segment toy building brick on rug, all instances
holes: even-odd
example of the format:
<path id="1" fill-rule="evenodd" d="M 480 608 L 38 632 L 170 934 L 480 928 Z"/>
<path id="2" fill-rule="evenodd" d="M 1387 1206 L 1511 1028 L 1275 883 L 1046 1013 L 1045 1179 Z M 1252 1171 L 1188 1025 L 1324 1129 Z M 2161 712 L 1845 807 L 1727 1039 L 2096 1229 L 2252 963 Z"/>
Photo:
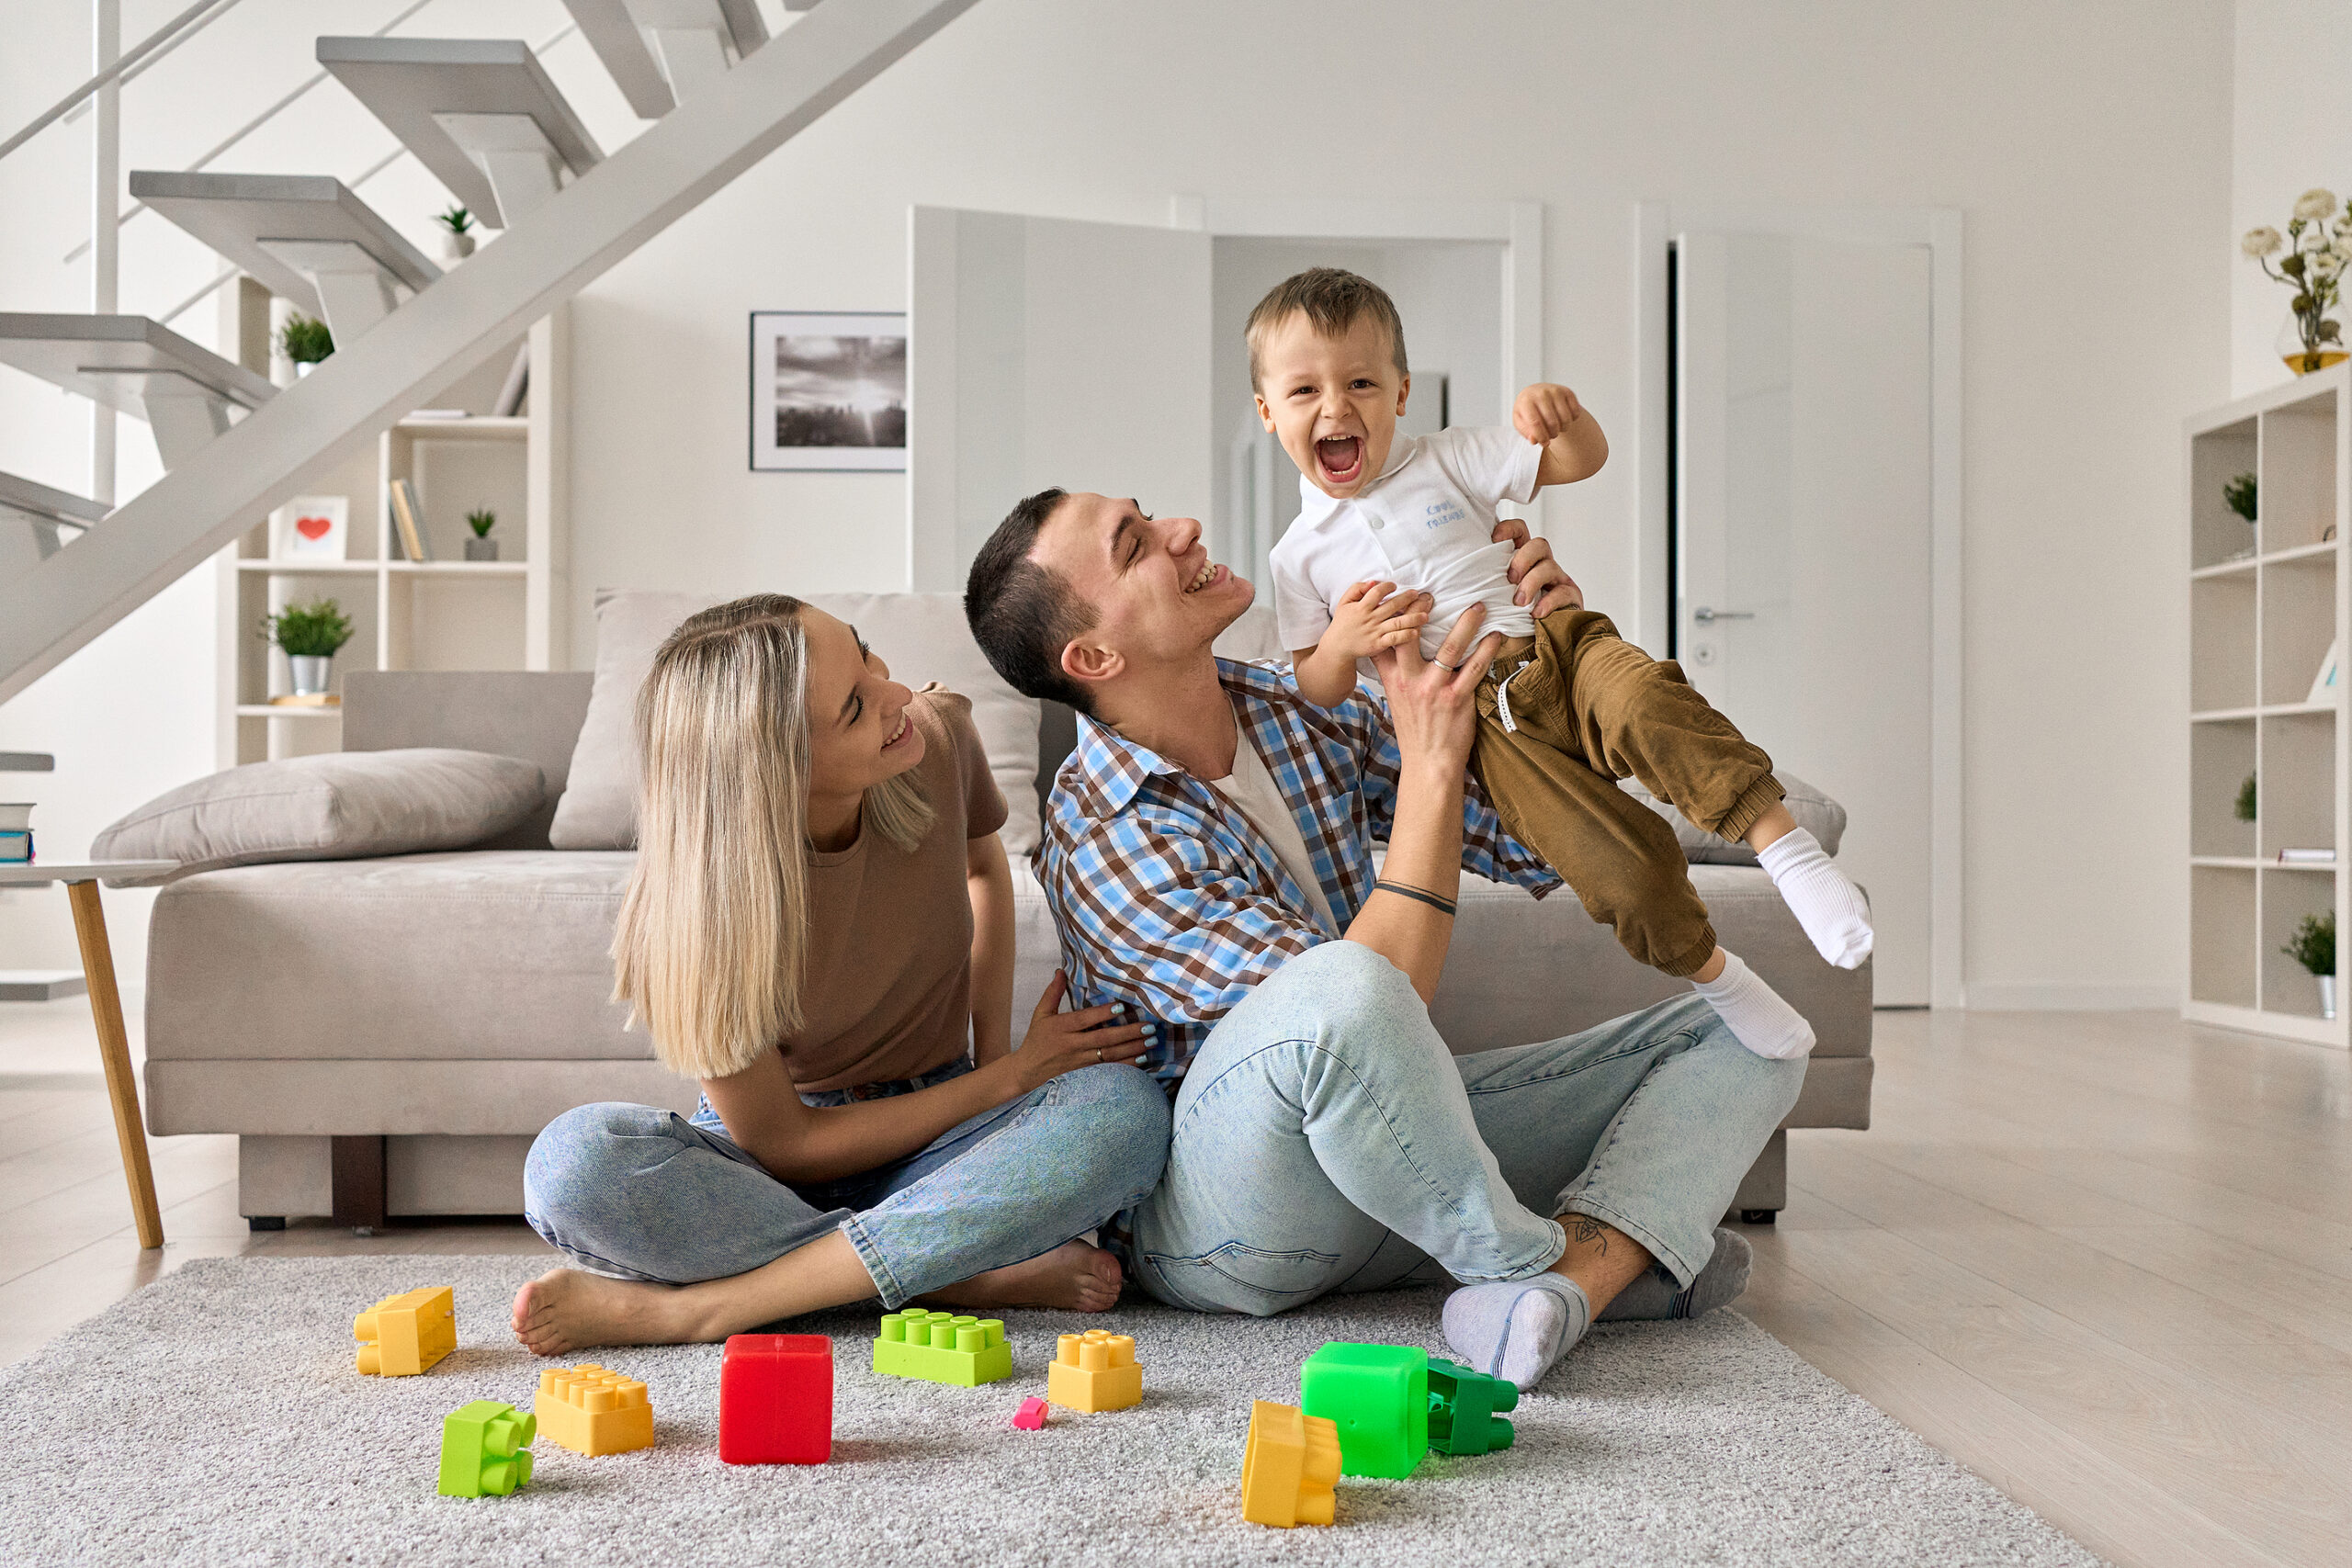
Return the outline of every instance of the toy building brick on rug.
<path id="1" fill-rule="evenodd" d="M 1010 1423 L 1016 1429 L 1034 1431 L 1042 1429 L 1046 1424 L 1047 1412 L 1046 1401 L 1034 1395 L 1023 1399 Z"/>
<path id="2" fill-rule="evenodd" d="M 536 1434 L 535 1417 L 505 1404 L 480 1399 L 458 1408 L 445 1418 L 437 1491 L 444 1495 L 472 1497 L 511 1495 L 530 1480 L 533 1458 L 527 1447 Z"/>
<path id="3" fill-rule="evenodd" d="M 1428 1361 L 1429 1446 L 1450 1456 L 1476 1456 L 1510 1448 L 1515 1435 L 1511 1424 L 1496 1413 L 1515 1409 L 1520 1391 L 1509 1381 L 1482 1374 L 1434 1355 Z"/>
<path id="4" fill-rule="evenodd" d="M 1141 1370 L 1135 1360 L 1133 1337 L 1112 1335 L 1102 1330 L 1088 1330 L 1082 1335 L 1060 1335 L 1055 1361 L 1049 1365 L 1047 1399 L 1053 1404 L 1081 1412 L 1098 1413 L 1126 1408 L 1141 1403 Z"/>
<path id="5" fill-rule="evenodd" d="M 1282 1529 L 1303 1524 L 1330 1526 L 1335 1518 L 1334 1485 L 1341 1469 L 1341 1453 L 1336 1424 L 1328 1419 L 1307 1416 L 1295 1407 L 1258 1400 L 1253 1405 L 1243 1461 L 1243 1514 L 1246 1520 Z"/>
<path id="6" fill-rule="evenodd" d="M 1401 1479 L 1416 1469 L 1430 1445 L 1429 1354 L 1421 1348 L 1330 1341 L 1309 1357 L 1301 1369 L 1301 1406 L 1307 1415 L 1334 1420 L 1341 1450 L 1343 1474 Z"/>
<path id="7" fill-rule="evenodd" d="M 831 1459 L 834 1380 L 831 1339 L 823 1336 L 793 1334 L 734 1335 L 724 1343 L 720 1373 L 719 1458 L 729 1464 L 822 1464 Z"/>
<path id="8" fill-rule="evenodd" d="M 591 1458 L 654 1446 L 653 1417 L 645 1383 L 592 1363 L 568 1369 L 549 1369 L 543 1371 L 533 1409 L 540 1430 L 551 1442 Z"/>
<path id="9" fill-rule="evenodd" d="M 355 1358 L 359 1373 L 390 1377 L 423 1374 L 456 1348 L 452 1288 L 419 1288 L 381 1301 L 355 1318 L 354 1337 L 362 1341 Z"/>
<path id="10" fill-rule="evenodd" d="M 1001 1321 L 939 1312 L 911 1311 L 888 1314 L 881 1319 L 879 1336 L 874 1343 L 873 1371 L 878 1373 L 967 1387 L 1001 1380 L 1012 1374 L 1011 1354 Z"/>

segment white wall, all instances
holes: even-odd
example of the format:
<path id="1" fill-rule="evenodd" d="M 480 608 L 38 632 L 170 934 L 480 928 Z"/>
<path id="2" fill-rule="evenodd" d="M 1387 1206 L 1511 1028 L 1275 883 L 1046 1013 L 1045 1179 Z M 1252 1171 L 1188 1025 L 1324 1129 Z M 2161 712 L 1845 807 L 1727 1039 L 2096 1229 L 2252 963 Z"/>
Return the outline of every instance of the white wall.
<path id="1" fill-rule="evenodd" d="M 989 0 L 588 291 L 574 312 L 575 662 L 590 649 L 589 593 L 605 583 L 707 590 L 874 588 L 904 581 L 902 480 L 895 477 L 752 475 L 744 459 L 746 316 L 754 309 L 890 310 L 904 305 L 906 207 L 916 202 L 1157 224 L 1173 194 L 1544 202 L 1545 373 L 1575 386 L 1613 434 L 1632 431 L 1634 204 L 1645 198 L 1958 207 L 1967 214 L 1968 963 L 1972 988 L 1993 999 L 2140 999 L 2169 996 L 2181 942 L 2177 829 L 2185 811 L 2177 475 L 2178 419 L 2227 392 L 2231 96 L 2233 15 L 2228 0 L 1918 7 L 1848 3 L 1606 5 L 1594 0 L 1378 0 L 1349 8 L 1237 0 L 1141 7 L 1080 0 Z M 1609 470 L 1551 507 L 1552 532 L 1596 604 L 1624 599 L 1633 581 L 1635 455 L 1623 443 Z M 2273 82 L 2323 99 L 2327 77 L 2297 68 Z"/>
<path id="2" fill-rule="evenodd" d="M 2335 0 L 2236 0 L 2231 230 L 2215 242 L 2231 259 L 2232 394 L 2243 395 L 2291 378 L 2276 352 L 2276 340 L 2288 314 L 2289 290 L 2236 254 L 2235 239 L 2248 229 L 2266 224 L 2285 231 L 2295 198 L 2312 186 L 2327 186 L 2342 199 L 2352 195 L 2352 117 L 2339 85 L 2352 81 L 2352 8 Z M 2305 83 L 2328 85 L 2317 92 L 2298 89 Z M 2336 312 L 2352 328 L 2352 307 Z"/>

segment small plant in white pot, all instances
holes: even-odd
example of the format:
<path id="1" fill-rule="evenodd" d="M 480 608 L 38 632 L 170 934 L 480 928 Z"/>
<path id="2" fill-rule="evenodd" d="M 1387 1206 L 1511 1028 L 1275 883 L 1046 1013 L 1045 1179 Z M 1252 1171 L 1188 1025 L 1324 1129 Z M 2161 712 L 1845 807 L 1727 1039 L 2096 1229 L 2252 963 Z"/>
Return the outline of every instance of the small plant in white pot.
<path id="1" fill-rule="evenodd" d="M 468 513 L 466 520 L 474 536 L 465 541 L 465 556 L 469 561 L 496 561 L 499 558 L 499 541 L 488 536 L 496 521 L 495 513 L 483 508 Z"/>
<path id="2" fill-rule="evenodd" d="M 440 247 L 443 260 L 453 263 L 466 258 L 474 252 L 476 242 L 471 231 L 475 224 L 468 209 L 460 204 L 436 216 L 434 220 L 440 230 Z"/>
<path id="3" fill-rule="evenodd" d="M 335 600 L 328 597 L 307 604 L 294 604 L 262 619 L 263 638 L 282 649 L 288 657 L 294 694 L 299 696 L 324 695 L 331 684 L 333 657 L 353 636 L 353 624 Z"/>
<path id="4" fill-rule="evenodd" d="M 2295 960 L 2317 979 L 2323 1019 L 2335 1018 L 2335 920 L 2333 912 L 2303 916 L 2291 939 L 2279 951 Z"/>
<path id="5" fill-rule="evenodd" d="M 334 354 L 334 343 L 325 321 L 298 313 L 289 316 L 280 332 L 278 341 L 281 351 L 293 365 L 298 378 L 308 374 L 314 365 Z"/>

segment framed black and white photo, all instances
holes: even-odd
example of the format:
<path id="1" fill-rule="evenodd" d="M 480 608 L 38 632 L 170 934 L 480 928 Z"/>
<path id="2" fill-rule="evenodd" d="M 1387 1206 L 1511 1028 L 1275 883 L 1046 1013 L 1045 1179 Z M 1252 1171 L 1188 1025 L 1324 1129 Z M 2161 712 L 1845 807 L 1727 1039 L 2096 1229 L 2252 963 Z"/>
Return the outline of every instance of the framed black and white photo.
<path id="1" fill-rule="evenodd" d="M 904 312 L 757 312 L 751 317 L 751 468 L 767 471 L 903 471 L 907 467 L 907 331 Z"/>

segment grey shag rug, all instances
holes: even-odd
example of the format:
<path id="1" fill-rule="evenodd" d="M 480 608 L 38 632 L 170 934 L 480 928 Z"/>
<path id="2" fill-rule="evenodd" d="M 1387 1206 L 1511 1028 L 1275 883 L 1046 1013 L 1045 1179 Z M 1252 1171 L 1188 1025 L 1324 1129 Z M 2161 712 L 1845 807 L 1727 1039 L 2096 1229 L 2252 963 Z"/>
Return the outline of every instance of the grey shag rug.
<path id="1" fill-rule="evenodd" d="M 435 1490 L 442 1416 L 478 1397 L 529 1405 L 540 1366 L 506 1332 L 508 1304 L 534 1261 L 474 1256 L 193 1261 L 1 1374 L 0 1561 L 32 1563 L 507 1563 L 611 1564 L 1288 1563 L 1887 1564 L 2093 1565 L 2098 1559 L 1726 1310 L 1690 1323 L 1602 1325 L 1515 1414 L 1517 1446 L 1494 1457 L 1429 1460 L 1407 1481 L 1341 1480 L 1335 1527 L 1270 1530 L 1240 1519 L 1238 1475 L 1250 1400 L 1296 1401 L 1298 1364 L 1326 1339 L 1415 1344 L 1443 1351 L 1434 1291 L 1332 1299 L 1277 1319 L 1210 1318 L 1132 1303 L 1105 1316 L 1011 1313 L 1014 1377 L 972 1391 L 880 1377 L 868 1371 L 875 1312 L 836 1312 L 792 1326 L 835 1338 L 835 1457 L 824 1467 L 728 1467 L 717 1459 L 718 1348 L 619 1349 L 579 1355 L 647 1382 L 657 1418 L 655 1450 L 590 1460 L 538 1439 L 531 1484 L 509 1498 L 444 1499 Z M 1040 1393 L 1057 1333 L 1106 1325 L 1134 1334 L 1147 1381 L 1142 1407 L 1092 1416 L 1055 1409 L 1042 1432 L 1007 1425 L 1023 1396 Z M 426 1284 L 456 1287 L 459 1348 L 425 1376 L 378 1381 L 353 1371 L 352 1316 L 382 1296 Z"/>

